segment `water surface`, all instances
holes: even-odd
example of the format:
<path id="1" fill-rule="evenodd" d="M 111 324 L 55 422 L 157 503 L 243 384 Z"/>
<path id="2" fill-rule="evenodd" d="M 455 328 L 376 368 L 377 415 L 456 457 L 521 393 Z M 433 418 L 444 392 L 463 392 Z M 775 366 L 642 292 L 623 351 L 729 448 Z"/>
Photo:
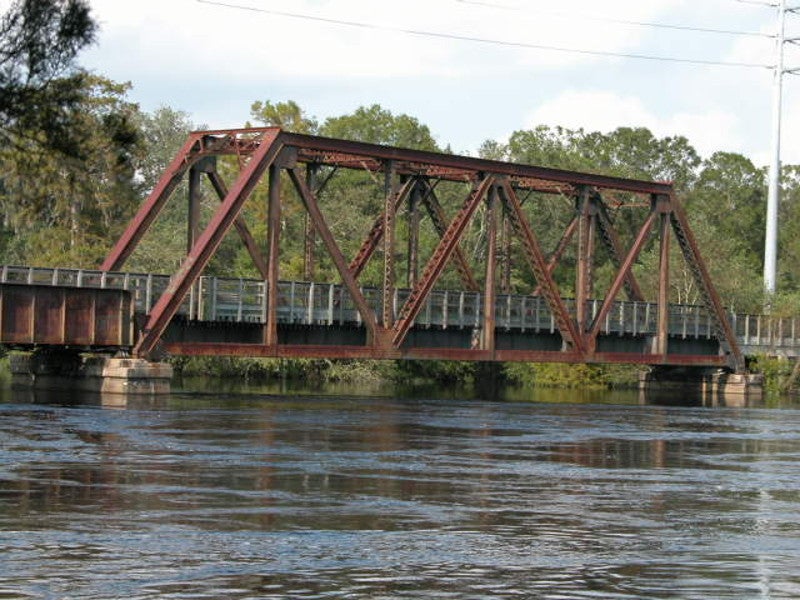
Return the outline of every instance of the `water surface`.
<path id="1" fill-rule="evenodd" d="M 637 405 L 634 397 L 600 397 L 583 404 L 319 396 L 183 395 L 112 409 L 82 404 L 32 403 L 29 396 L 7 394 L 0 404 L 0 598 L 91 599 L 248 598 L 800 598 L 800 411 L 791 405 L 780 408 L 717 408 Z"/>

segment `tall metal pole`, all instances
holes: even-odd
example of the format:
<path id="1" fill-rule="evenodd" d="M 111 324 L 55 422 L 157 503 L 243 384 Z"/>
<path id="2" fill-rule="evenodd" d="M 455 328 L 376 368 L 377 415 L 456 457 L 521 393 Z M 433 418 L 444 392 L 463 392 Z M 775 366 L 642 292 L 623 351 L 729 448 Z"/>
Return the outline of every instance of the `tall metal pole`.
<path id="1" fill-rule="evenodd" d="M 771 160 L 769 171 L 769 179 L 764 260 L 764 286 L 768 304 L 770 297 L 776 292 L 778 210 L 780 191 L 780 172 L 781 162 L 780 158 L 781 132 L 782 82 L 784 71 L 784 55 L 786 0 L 779 0 L 778 7 L 778 29 L 776 43 L 776 60 L 773 87 L 772 137 Z"/>

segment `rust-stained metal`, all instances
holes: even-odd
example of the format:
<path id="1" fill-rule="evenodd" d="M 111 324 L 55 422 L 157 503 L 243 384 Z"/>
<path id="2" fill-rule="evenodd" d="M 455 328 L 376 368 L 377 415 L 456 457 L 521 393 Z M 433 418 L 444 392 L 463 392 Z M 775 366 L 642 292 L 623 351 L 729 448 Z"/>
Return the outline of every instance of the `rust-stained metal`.
<path id="1" fill-rule="evenodd" d="M 593 343 L 596 339 L 601 327 L 627 276 L 634 262 L 638 256 L 645 242 L 651 233 L 652 226 L 658 214 L 652 209 L 638 233 L 631 247 L 621 265 L 590 328 L 587 338 Z"/>
<path id="2" fill-rule="evenodd" d="M 103 270 L 119 270 L 184 176 L 189 175 L 190 202 L 187 257 L 151 311 L 133 352 L 147 357 L 161 340 L 165 329 L 229 229 L 235 226 L 266 284 L 264 338 L 258 344 L 164 343 L 168 351 L 191 353 L 217 352 L 271 356 L 303 356 L 371 358 L 444 358 L 458 360 L 545 360 L 559 362 L 639 362 L 643 364 L 725 365 L 742 371 L 744 362 L 686 220 L 669 183 L 643 181 L 290 133 L 272 127 L 193 132 L 103 264 Z M 320 237 L 320 249 L 333 263 L 345 287 L 327 305 L 351 310 L 349 326 L 359 328 L 356 345 L 340 346 L 334 335 L 323 347 L 297 343 L 300 334 L 288 336 L 279 317 L 280 235 L 283 197 L 278 182 L 287 171 L 304 207 L 303 266 L 307 279 L 314 280 L 314 237 Z M 318 205 L 321 191 L 339 169 L 363 170 L 383 196 L 382 208 L 359 251 L 349 266 Z M 669 237 L 673 233 L 697 282 L 706 309 L 710 312 L 725 355 L 707 356 L 668 341 Z M 459 347 L 417 347 L 433 338 L 418 329 L 415 321 L 436 286 L 441 286 L 441 273 L 452 262 L 466 291 L 479 292 L 482 306 L 463 335 L 453 337 Z M 498 280 L 501 291 L 530 294 L 530 290 L 512 290 L 512 271 L 528 266 L 535 276 L 534 296 L 542 295 L 553 321 L 547 339 L 520 342 L 519 334 L 495 331 L 494 312 Z M 607 352 L 616 346 L 608 340 L 598 344 L 607 314 L 624 286 L 630 299 L 645 300 L 647 292 L 658 307 L 656 339 L 636 352 Z M 553 254 L 546 259 L 531 223 L 543 202 L 575 199 L 576 215 L 562 232 Z M 267 239 L 269 254 L 265 260 L 242 218 L 242 205 L 268 170 L 270 175 Z M 659 281 L 657 290 L 643 290 L 631 270 L 660 216 Z M 650 209 L 631 247 L 625 251 L 603 196 L 636 211 L 646 204 Z M 220 198 L 221 205 L 202 232 L 196 213 L 200 172 L 206 173 Z M 477 280 L 466 250 L 474 241 L 469 224 L 480 217 L 489 220 L 481 224 L 487 239 L 485 272 Z M 383 251 L 383 282 L 368 301 L 357 280 L 380 244 Z M 595 295 L 596 245 L 603 244 L 615 270 L 598 312 Z M 554 276 L 574 267 L 563 257 L 571 243 L 575 248 L 575 299 L 564 299 Z M 213 165 L 216 156 L 236 156 L 242 169 L 228 190 Z M 420 247 L 421 227 L 432 227 L 440 239 L 434 248 Z M 397 264 L 405 265 L 409 290 L 397 290 Z M 307 299 L 309 320 L 320 297 L 311 286 Z M 445 188 L 446 212 L 435 190 L 440 182 L 458 182 Z M 519 244 L 524 262 L 514 265 L 511 244 Z M 399 211 L 407 205 L 408 228 L 397 222 Z M 332 307 L 322 321 L 336 328 Z M 551 350 L 523 349 L 540 343 Z M 39 313 L 52 314 L 44 300 Z M 476 210 L 485 200 L 488 207 L 484 214 Z M 464 186 L 464 194 L 455 198 L 452 192 Z M 465 307 L 449 306 L 443 310 L 457 312 Z M 521 197 L 529 200 L 523 211 Z"/>
<path id="3" fill-rule="evenodd" d="M 0 284 L 0 344 L 16 347 L 57 346 L 83 349 L 124 348 L 133 346 L 133 308 L 130 293 L 123 290 L 42 285 Z"/>
<path id="4" fill-rule="evenodd" d="M 670 228 L 670 218 L 668 213 L 661 213 L 660 219 L 659 272 L 658 307 L 658 316 L 656 342 L 656 353 L 666 358 L 668 347 L 669 295 L 669 270 Z"/>
<path id="5" fill-rule="evenodd" d="M 261 277 L 266 280 L 268 271 L 266 261 L 262 255 L 255 240 L 252 235 L 244 220 L 239 215 L 234 222 L 234 226 Z M 220 201 L 224 201 L 228 192 L 227 187 L 219 174 L 215 169 L 206 173 Z"/>
<path id="6" fill-rule="evenodd" d="M 668 195 L 672 208 L 670 215 L 674 233 L 686 261 L 694 277 L 704 304 L 711 315 L 719 340 L 728 358 L 728 366 L 738 372 L 745 371 L 745 363 L 744 358 L 735 336 L 727 319 L 720 299 L 714 287 L 683 209 L 680 203 L 674 195 Z"/>
<path id="7" fill-rule="evenodd" d="M 280 129 L 272 129 L 267 131 L 258 149 L 250 158 L 249 162 L 239 175 L 222 203 L 184 261 L 165 292 L 157 302 L 134 350 L 137 355 L 149 356 L 191 286 L 195 282 L 214 253 L 241 210 L 242 206 L 263 174 L 277 157 L 282 147 L 279 141 Z"/>
<path id="8" fill-rule="evenodd" d="M 432 223 L 440 238 L 444 236 L 448 226 L 448 222 L 444 210 L 438 200 L 433 187 L 426 181 L 427 190 L 422 199 Z M 465 289 L 472 291 L 479 291 L 480 287 L 475 278 L 471 268 L 461 247 L 458 243 L 453 250 L 453 262 Z"/>
<path id="9" fill-rule="evenodd" d="M 319 208 L 315 196 L 308 188 L 296 169 L 289 169 L 289 175 L 296 188 L 312 222 L 319 234 L 342 280 L 343 284 L 352 298 L 361 317 L 367 328 L 370 337 L 373 341 L 377 336 L 377 323 L 375 314 L 369 307 L 356 281 L 356 275 L 346 262 Z"/>
<path id="10" fill-rule="evenodd" d="M 490 176 L 477 183 L 442 237 L 428 262 L 418 283 L 412 290 L 400 311 L 394 329 L 392 342 L 396 347 L 400 346 L 429 293 L 443 270 L 475 212 L 477 208 L 495 180 Z"/>
<path id="11" fill-rule="evenodd" d="M 542 290 L 543 296 L 547 302 L 563 340 L 570 348 L 580 352 L 584 351 L 583 339 L 578 330 L 574 319 L 569 313 L 557 286 L 549 271 L 539 242 L 527 221 L 515 191 L 506 181 L 499 189 L 501 198 L 512 227 L 520 239 L 529 265 Z"/>
<path id="12" fill-rule="evenodd" d="M 398 182 L 393 161 L 386 161 L 385 168 L 384 195 L 385 199 L 383 217 L 384 215 L 383 237 L 384 271 L 382 295 L 383 306 L 382 315 L 382 324 L 384 328 L 392 328 L 394 321 L 394 308 L 393 304 L 396 285 L 395 255 L 396 249 L 396 234 L 395 225 L 397 208 Z"/>
<path id="13" fill-rule="evenodd" d="M 278 319 L 277 315 L 280 254 L 281 210 L 281 199 L 280 195 L 281 185 L 280 170 L 273 164 L 268 167 L 268 255 L 266 285 L 267 283 L 267 311 L 264 335 L 264 344 L 269 345 L 277 344 L 277 333 Z"/>
<path id="14" fill-rule="evenodd" d="M 358 278 L 377 248 L 379 243 L 383 239 L 386 222 L 386 215 L 384 210 L 375 220 L 367 236 L 349 266 L 355 277 Z M 396 212 L 405 200 L 414 183 L 412 180 L 408 180 L 400 189 L 395 191 L 393 207 Z"/>
<path id="15" fill-rule="evenodd" d="M 495 326 L 496 282 L 495 278 L 497 261 L 497 217 L 498 191 L 496 186 L 492 186 L 488 192 L 486 202 L 487 206 L 485 217 L 488 222 L 486 229 L 487 233 L 487 246 L 484 285 L 483 306 L 484 306 L 482 332 L 482 349 L 493 352 L 495 348 Z"/>
<path id="16" fill-rule="evenodd" d="M 607 208 L 600 195 L 595 193 L 591 200 L 596 208 L 596 213 L 597 225 L 601 235 L 601 238 L 615 267 L 619 270 L 623 260 L 623 251 L 619 236 L 608 214 Z M 624 282 L 627 295 L 630 300 L 640 301 L 644 301 L 644 295 L 632 271 L 626 274 Z"/>

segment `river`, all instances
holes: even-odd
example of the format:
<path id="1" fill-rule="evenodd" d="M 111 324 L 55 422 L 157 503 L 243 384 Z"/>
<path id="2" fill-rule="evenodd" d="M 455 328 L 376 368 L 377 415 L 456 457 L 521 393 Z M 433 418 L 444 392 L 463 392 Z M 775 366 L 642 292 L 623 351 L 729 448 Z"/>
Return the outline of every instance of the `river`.
<path id="1" fill-rule="evenodd" d="M 44 400 L 6 390 L 0 397 L 0 599 L 13 599 L 387 598 L 682 598 L 800 598 L 800 409 L 794 404 L 737 408 L 640 404 L 635 394 L 580 396 L 569 392 L 504 402 L 457 398 L 239 394 L 225 393 L 183 394 L 116 407 L 99 406 L 89 398 L 67 402 L 58 396 Z"/>

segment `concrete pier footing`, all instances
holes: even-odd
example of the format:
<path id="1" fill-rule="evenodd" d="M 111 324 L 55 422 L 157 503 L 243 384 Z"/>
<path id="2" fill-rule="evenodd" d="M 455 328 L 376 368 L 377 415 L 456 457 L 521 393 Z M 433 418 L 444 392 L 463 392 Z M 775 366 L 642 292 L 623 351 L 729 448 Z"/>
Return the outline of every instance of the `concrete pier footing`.
<path id="1" fill-rule="evenodd" d="M 170 394 L 173 371 L 171 365 L 164 363 L 156 363 L 136 358 L 121 358 L 98 355 L 84 356 L 76 353 L 60 351 L 56 352 L 17 353 L 10 355 L 10 367 L 12 378 L 12 388 L 21 389 L 91 392 L 124 396 L 155 395 Z"/>
<path id="2" fill-rule="evenodd" d="M 672 397 L 676 402 L 695 397 L 703 406 L 745 406 L 763 398 L 764 390 L 763 374 L 731 373 L 716 369 L 703 369 L 656 367 L 649 372 L 640 374 L 639 385 L 640 396 L 644 402 L 651 402 L 655 396 L 668 402 Z"/>

